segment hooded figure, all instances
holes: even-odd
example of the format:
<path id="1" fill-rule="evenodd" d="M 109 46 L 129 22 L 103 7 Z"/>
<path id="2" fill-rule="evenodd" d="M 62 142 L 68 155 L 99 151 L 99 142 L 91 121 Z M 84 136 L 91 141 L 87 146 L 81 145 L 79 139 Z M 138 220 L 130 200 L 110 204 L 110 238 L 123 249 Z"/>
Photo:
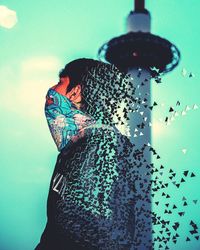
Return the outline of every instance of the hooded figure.
<path id="1" fill-rule="evenodd" d="M 134 249 L 135 218 L 134 214 L 135 194 L 135 188 L 134 181 L 136 177 L 136 166 L 138 162 L 137 155 L 134 150 L 134 145 L 130 143 L 127 122 L 127 114 L 137 101 L 134 97 L 135 88 L 129 76 L 119 71 L 115 66 L 89 59 L 78 59 L 65 66 L 65 70 L 70 64 L 76 68 L 78 63 L 86 68 L 79 76 L 80 78 L 73 81 L 73 77 L 68 73 L 69 78 L 74 85 L 67 91 L 73 96 L 73 90 L 79 82 L 81 91 L 81 102 L 74 102 L 63 93 L 56 90 L 57 86 L 49 89 L 45 106 L 45 113 L 50 130 L 59 152 L 55 168 L 51 179 L 47 204 L 47 225 L 35 250 L 80 250 L 84 249 L 115 250 L 127 250 Z M 61 71 L 60 79 L 64 76 Z"/>

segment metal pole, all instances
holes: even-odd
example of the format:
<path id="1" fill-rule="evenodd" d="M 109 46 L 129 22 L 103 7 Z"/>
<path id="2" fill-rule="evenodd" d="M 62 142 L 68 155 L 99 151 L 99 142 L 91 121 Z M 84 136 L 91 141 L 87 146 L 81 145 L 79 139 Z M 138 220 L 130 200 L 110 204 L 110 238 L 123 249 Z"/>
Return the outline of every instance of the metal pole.
<path id="1" fill-rule="evenodd" d="M 135 11 L 140 11 L 145 9 L 145 1 L 143 0 L 135 0 L 135 8 L 134 6 Z"/>

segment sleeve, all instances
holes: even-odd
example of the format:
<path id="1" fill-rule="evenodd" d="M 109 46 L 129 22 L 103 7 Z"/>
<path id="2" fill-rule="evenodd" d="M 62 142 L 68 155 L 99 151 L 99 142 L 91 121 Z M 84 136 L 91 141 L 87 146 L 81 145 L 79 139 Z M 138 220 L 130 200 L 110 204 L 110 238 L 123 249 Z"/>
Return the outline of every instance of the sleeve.
<path id="1" fill-rule="evenodd" d="M 84 135 L 83 130 L 90 125 L 95 123 L 95 121 L 81 111 L 75 108 L 75 105 L 65 96 L 60 94 L 53 89 L 50 88 L 47 93 L 46 97 L 45 110 L 45 114 L 50 131 L 59 152 L 71 141 L 76 140 L 80 137 Z"/>

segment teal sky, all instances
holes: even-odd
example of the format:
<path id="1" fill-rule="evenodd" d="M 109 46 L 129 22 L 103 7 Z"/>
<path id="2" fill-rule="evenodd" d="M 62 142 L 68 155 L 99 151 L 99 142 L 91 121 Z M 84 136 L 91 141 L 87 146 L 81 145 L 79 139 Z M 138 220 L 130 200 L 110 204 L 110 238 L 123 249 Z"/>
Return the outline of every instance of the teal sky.
<path id="1" fill-rule="evenodd" d="M 79 57 L 88 57 L 96 59 L 98 48 L 106 41 L 125 32 L 125 20 L 133 6 L 133 0 L 103 0 L 99 1 L 89 0 L 50 0 L 19 1 L 9 0 L 4 1 L 0 0 L 0 5 L 4 5 L 17 12 L 18 23 L 11 29 L 0 28 L 0 84 L 1 88 L 0 95 L 1 103 L 0 107 L 1 117 L 0 129 L 1 135 L 1 155 L 0 159 L 1 171 L 1 187 L 0 218 L 1 225 L 0 236 L 0 250 L 32 250 L 38 242 L 46 222 L 46 202 L 50 180 L 58 153 L 48 129 L 43 110 L 46 91 L 51 86 L 57 82 L 58 71 L 68 62 Z M 151 13 L 152 19 L 152 32 L 173 42 L 180 50 L 182 55 L 180 64 L 175 70 L 164 77 L 160 86 L 152 82 L 152 99 L 159 104 L 153 112 L 153 145 L 162 158 L 154 164 L 164 164 L 165 170 L 163 176 L 159 176 L 162 180 L 169 181 L 167 171 L 171 168 L 177 172 L 177 178 L 180 182 L 183 171 L 187 170 L 196 174 L 196 178 L 190 178 L 178 189 L 170 182 L 168 191 L 171 195 L 171 202 L 177 204 L 181 208 L 171 216 L 172 220 L 181 222 L 180 235 L 189 235 L 189 223 L 192 218 L 200 228 L 200 217 L 199 213 L 200 201 L 194 204 L 193 200 L 200 199 L 199 185 L 200 177 L 200 158 L 199 154 L 200 142 L 200 109 L 191 109 L 195 103 L 200 107 L 200 71 L 199 66 L 200 46 L 199 18 L 200 0 L 147 0 L 147 7 Z M 170 242 L 170 250 L 200 249 L 200 243 L 191 234 L 191 242 L 186 242 L 184 237 L 175 244 Z M 164 119 L 171 105 L 178 110 L 179 116 L 167 126 L 159 120 Z M 155 199 L 159 199 L 164 206 L 165 200 L 158 191 Z M 188 207 L 182 207 L 182 196 L 187 197 Z M 185 115 L 180 115 L 187 105 L 191 108 Z M 186 217 L 180 217 L 176 214 L 184 209 Z M 154 207 L 155 211 L 162 213 L 163 207 Z M 187 72 L 185 77 L 181 74 L 183 67 Z M 175 103 L 179 100 L 181 104 L 178 108 Z M 195 77 L 188 78 L 191 71 Z M 186 148 L 186 155 L 181 151 Z"/>

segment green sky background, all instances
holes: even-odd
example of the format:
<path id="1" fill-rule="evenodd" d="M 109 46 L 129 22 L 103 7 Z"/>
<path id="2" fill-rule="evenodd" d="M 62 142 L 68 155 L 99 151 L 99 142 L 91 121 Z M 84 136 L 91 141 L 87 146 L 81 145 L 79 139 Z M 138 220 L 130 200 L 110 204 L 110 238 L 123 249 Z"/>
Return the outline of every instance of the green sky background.
<path id="1" fill-rule="evenodd" d="M 106 41 L 125 32 L 125 25 L 126 17 L 133 6 L 133 1 L 129 0 L 81 0 L 77 1 L 73 0 L 33 0 L 14 0 L 0 1 L 0 5 L 5 5 L 17 12 L 18 22 L 14 28 L 10 29 L 0 28 L 0 103 L 1 118 L 0 127 L 1 139 L 0 143 L 1 149 L 0 163 L 1 169 L 1 177 L 0 186 L 1 190 L 0 215 L 1 228 L 0 233 L 0 250 L 28 250 L 34 249 L 44 228 L 46 221 L 46 202 L 50 180 L 58 153 L 48 129 L 43 110 L 45 97 L 48 88 L 57 82 L 58 71 L 68 62 L 79 57 L 88 57 L 96 59 L 98 48 Z M 199 186 L 200 180 L 200 158 L 199 154 L 200 142 L 200 109 L 191 109 L 196 103 L 200 108 L 200 71 L 199 67 L 200 47 L 199 13 L 200 5 L 200 0 L 147 0 L 147 7 L 150 11 L 152 16 L 152 32 L 173 42 L 180 49 L 182 57 L 179 65 L 175 70 L 164 77 L 161 84 L 152 83 L 152 99 L 156 101 L 158 105 L 153 112 L 153 144 L 162 159 L 154 163 L 165 165 L 164 175 L 158 177 L 164 181 L 168 181 L 168 171 L 171 167 L 177 174 L 176 176 L 179 183 L 184 170 L 195 173 L 196 177 L 190 178 L 177 189 L 174 184 L 170 183 L 168 191 L 171 195 L 171 203 L 179 206 L 178 210 L 170 216 L 172 221 L 179 221 L 182 225 L 178 233 L 183 236 L 176 243 L 170 242 L 170 250 L 189 249 L 200 250 L 200 243 L 189 232 L 192 228 L 188 225 L 192 218 L 200 227 L 200 199 L 195 205 L 193 201 L 200 198 Z M 167 126 L 159 119 L 164 119 L 170 106 L 176 107 L 180 115 Z M 155 211 L 163 213 L 163 208 L 166 201 L 158 191 L 155 201 L 160 199 L 160 207 L 152 206 Z M 182 207 L 182 196 L 187 198 L 188 206 Z M 191 108 L 183 117 L 181 113 L 187 105 Z M 185 217 L 180 217 L 176 213 L 185 210 Z M 184 67 L 188 74 L 184 77 L 181 73 Z M 192 236 L 188 243 L 185 239 L 188 235 Z M 179 100 L 181 104 L 178 108 L 175 103 Z M 189 78 L 191 72 L 196 76 Z M 182 149 L 188 149 L 185 155 Z"/>

